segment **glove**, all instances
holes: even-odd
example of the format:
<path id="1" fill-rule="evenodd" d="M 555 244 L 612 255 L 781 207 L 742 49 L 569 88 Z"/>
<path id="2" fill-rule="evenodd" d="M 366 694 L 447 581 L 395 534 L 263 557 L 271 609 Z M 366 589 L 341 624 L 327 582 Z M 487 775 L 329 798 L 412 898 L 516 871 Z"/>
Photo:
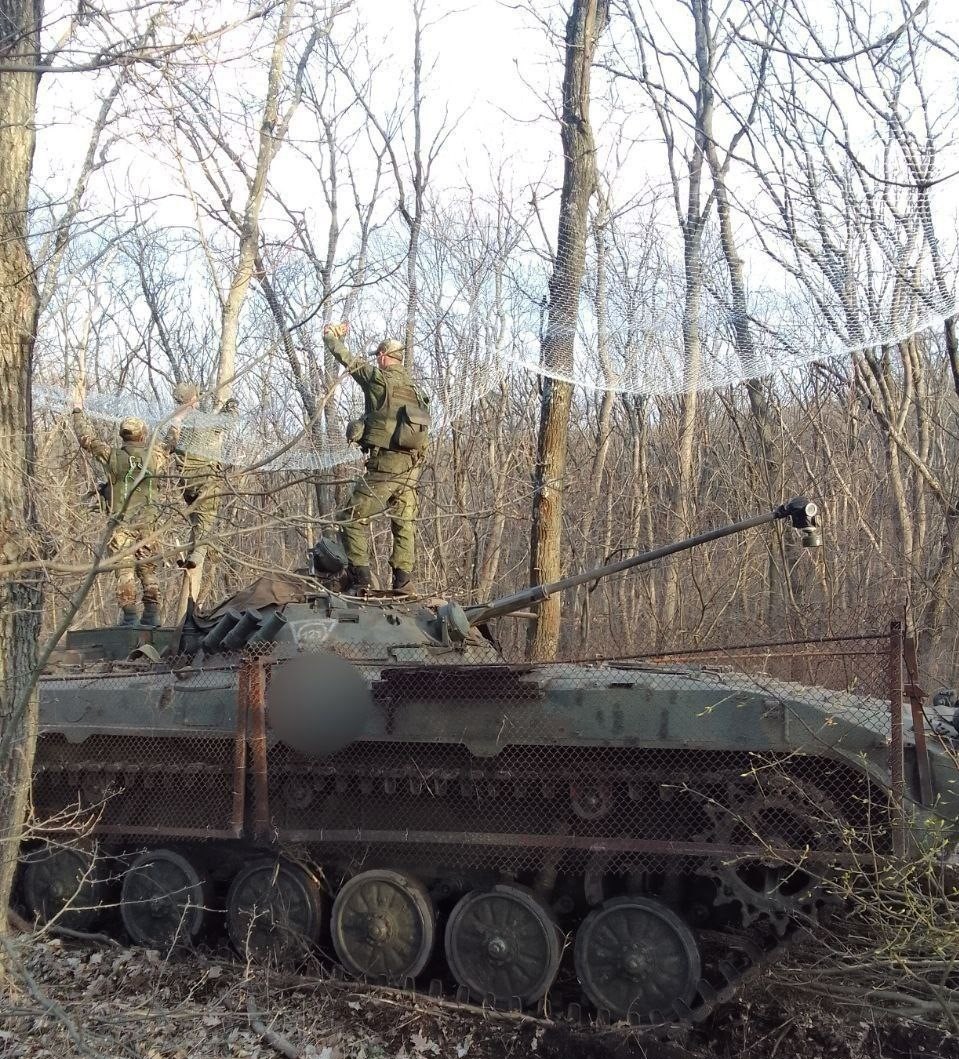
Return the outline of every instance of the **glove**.
<path id="1" fill-rule="evenodd" d="M 328 337 L 336 339 L 344 339 L 348 333 L 349 327 L 348 322 L 342 322 L 337 324 L 329 324 L 324 327 L 323 333 L 324 337 Z"/>

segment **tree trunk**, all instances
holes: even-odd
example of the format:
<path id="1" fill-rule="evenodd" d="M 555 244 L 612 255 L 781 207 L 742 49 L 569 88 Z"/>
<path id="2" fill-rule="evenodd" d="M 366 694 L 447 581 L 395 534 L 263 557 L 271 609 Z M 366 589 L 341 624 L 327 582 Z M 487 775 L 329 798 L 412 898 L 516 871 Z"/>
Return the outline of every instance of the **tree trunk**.
<path id="1" fill-rule="evenodd" d="M 587 486 L 587 498 L 581 523 L 581 530 L 587 545 L 597 513 L 598 501 L 602 488 L 612 435 L 612 417 L 617 393 L 612 388 L 604 390 L 598 413 L 594 450 Z M 594 225 L 594 239 L 596 246 L 596 290 L 595 305 L 598 361 L 605 375 L 607 385 L 612 386 L 613 375 L 608 349 L 607 262 L 606 228 L 609 223 L 609 206 L 605 196 L 601 196 L 600 206 Z"/>
<path id="2" fill-rule="evenodd" d="M 598 413 L 593 458 L 586 487 L 587 492 L 580 528 L 587 554 L 599 506 L 611 441 L 613 410 L 617 395 L 613 389 L 606 389 L 603 393 Z M 598 358 L 608 385 L 612 384 L 612 374 L 609 359 L 608 338 L 607 283 L 607 251 L 606 228 L 609 222 L 609 210 L 607 198 L 601 194 L 599 209 L 593 226 L 596 249 L 596 289 L 595 308 Z M 590 587 L 585 585 L 577 594 L 581 616 L 579 637 L 580 649 L 584 649 L 588 635 Z"/>
<path id="3" fill-rule="evenodd" d="M 257 161 L 239 231 L 238 259 L 221 312 L 221 328 L 217 372 L 215 404 L 223 404 L 231 395 L 236 373 L 236 352 L 240 315 L 253 276 L 260 231 L 260 214 L 266 190 L 270 166 L 282 140 L 292 109 L 283 123 L 279 117 L 279 98 L 295 0 L 285 0 L 273 48 L 269 72 L 267 94 L 260 126 Z M 204 563 L 202 556 L 195 569 L 184 571 L 176 613 L 177 623 L 185 616 L 189 597 L 198 598 L 202 582 Z"/>
<path id="4" fill-rule="evenodd" d="M 28 200 L 35 140 L 34 121 L 38 75 L 2 71 L 2 59 L 23 67 L 38 66 L 41 5 L 37 0 L 0 0 L 0 379 L 0 437 L 4 438 L 0 454 L 0 555 L 6 564 L 30 559 L 35 553 L 31 474 L 33 459 L 31 372 L 39 298 L 27 241 Z M 0 936 L 7 931 L 7 910 L 28 798 L 37 728 L 37 707 L 34 687 L 42 597 L 38 580 L 18 580 L 15 573 L 0 583 Z"/>
<path id="5" fill-rule="evenodd" d="M 413 181 L 413 213 L 404 213 L 410 229 L 406 267 L 408 292 L 404 341 L 408 364 L 413 354 L 417 317 L 419 308 L 418 255 L 423 216 L 427 174 L 424 167 L 422 133 L 422 109 L 423 105 L 422 82 L 422 26 L 423 0 L 414 0 L 412 7 L 414 19 L 413 94 Z"/>
<path id="6" fill-rule="evenodd" d="M 683 333 L 684 385 L 679 401 L 679 426 L 676 473 L 671 497 L 668 523 L 672 537 L 683 537 L 690 531 L 696 440 L 698 389 L 702 353 L 701 314 L 703 286 L 703 236 L 711 199 L 703 203 L 703 168 L 708 139 L 706 129 L 711 119 L 713 103 L 711 85 L 708 79 L 697 85 L 693 149 L 688 164 L 688 182 L 686 210 L 679 210 L 680 190 L 674 179 L 674 195 L 683 236 L 685 289 L 684 294 Z M 679 566 L 674 559 L 666 565 L 662 601 L 662 620 L 667 636 L 679 631 L 676 626 L 681 617 L 679 602 Z M 693 5 L 698 66 L 708 69 L 708 58 L 702 54 L 709 49 L 701 9 L 706 0 L 696 0 Z M 668 142 L 671 135 L 662 117 Z"/>
<path id="7" fill-rule="evenodd" d="M 596 42 L 608 22 L 608 0 L 575 0 L 567 23 L 561 136 L 564 153 L 564 178 L 560 204 L 556 259 L 549 287 L 550 298 L 547 325 L 541 348 L 541 360 L 546 371 L 568 370 L 573 362 L 580 289 L 584 272 L 589 203 L 596 186 L 595 147 L 589 119 L 590 76 Z M 532 584 L 542 584 L 561 577 L 561 538 L 568 427 L 572 386 L 549 377 L 544 380 L 533 495 L 530 574 Z M 554 658 L 559 640 L 561 612 L 558 595 L 541 604 L 529 635 L 528 650 L 533 660 Z"/>
<path id="8" fill-rule="evenodd" d="M 295 0 L 286 0 L 274 44 L 268 80 L 268 89 L 260 126 L 257 162 L 241 225 L 237 264 L 232 276 L 230 288 L 222 309 L 216 400 L 221 404 L 231 395 L 236 369 L 236 348 L 240 314 L 254 271 L 254 262 L 259 236 L 259 219 L 270 167 L 280 142 L 276 134 L 279 117 L 279 96 Z"/>

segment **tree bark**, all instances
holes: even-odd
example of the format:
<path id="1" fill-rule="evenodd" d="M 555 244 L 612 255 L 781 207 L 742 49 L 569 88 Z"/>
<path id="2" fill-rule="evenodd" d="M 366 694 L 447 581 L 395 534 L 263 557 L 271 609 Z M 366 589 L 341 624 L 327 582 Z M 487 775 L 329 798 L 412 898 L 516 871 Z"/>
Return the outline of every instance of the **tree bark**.
<path id="1" fill-rule="evenodd" d="M 736 346 L 746 378 L 745 384 L 758 447 L 758 458 L 766 489 L 765 500 L 773 507 L 785 499 L 784 464 L 782 452 L 776 445 L 777 419 L 772 389 L 761 377 L 750 374 L 758 369 L 756 345 L 749 320 L 742 258 L 738 250 L 727 183 L 729 164 L 740 142 L 752 123 L 758 98 L 764 92 L 769 53 L 765 51 L 760 63 L 752 107 L 733 137 L 725 157 L 721 162 L 714 132 L 713 60 L 716 44 L 709 0 L 700 0 L 692 7 L 698 28 L 696 54 L 700 83 L 704 89 L 703 124 L 707 158 L 716 202 L 721 247 L 730 283 L 732 322 Z M 786 601 L 801 595 L 801 580 L 793 577 L 801 548 L 794 533 L 781 536 L 783 553 L 782 586 L 776 583 L 779 578 L 775 548 L 769 551 L 767 597 L 777 621 L 785 620 Z M 783 603 L 776 608 L 776 598 Z"/>
<path id="2" fill-rule="evenodd" d="M 617 396 L 613 389 L 606 389 L 603 393 L 597 415 L 597 423 L 592 460 L 587 485 L 587 496 L 580 525 L 584 548 L 588 549 L 599 508 L 599 502 L 603 487 L 612 434 L 613 409 Z M 596 290 L 595 305 L 598 360 L 609 384 L 612 378 L 608 345 L 607 268 L 607 227 L 610 221 L 608 199 L 602 193 L 593 227 L 593 234 L 596 247 Z M 585 585 L 577 594 L 577 604 L 580 615 L 579 648 L 585 648 L 589 630 L 589 607 L 591 588 Z"/>
<path id="3" fill-rule="evenodd" d="M 590 76 L 596 44 L 608 21 L 608 0 L 575 0 L 566 27 L 565 64 L 561 136 L 564 153 L 564 178 L 560 204 L 556 258 L 549 286 L 549 307 L 547 325 L 541 348 L 541 361 L 546 371 L 568 371 L 573 361 L 580 291 L 584 270 L 589 204 L 596 187 L 595 145 L 589 118 Z M 572 393 L 572 385 L 547 376 L 543 386 L 533 497 L 530 574 L 532 584 L 548 583 L 561 577 L 561 540 L 563 505 L 563 481 L 566 469 L 568 427 Z M 561 620 L 560 597 L 554 595 L 540 606 L 529 636 L 528 651 L 533 660 L 554 658 L 558 646 Z"/>
<path id="4" fill-rule="evenodd" d="M 240 225 L 237 263 L 232 275 L 229 290 L 221 309 L 221 328 L 216 382 L 215 405 L 222 405 L 231 395 L 236 372 L 236 352 L 240 315 L 253 277 L 260 233 L 260 216 L 271 164 L 282 142 L 290 120 L 300 97 L 306 60 L 315 45 L 316 32 L 307 44 L 299 63 L 293 100 L 282 120 L 278 111 L 283 72 L 290 39 L 295 0 L 285 0 L 273 46 L 269 71 L 267 93 L 260 125 L 257 158 L 246 204 Z M 194 569 L 184 573 L 175 619 L 179 622 L 185 614 L 189 596 L 198 597 L 203 578 L 204 562 L 202 556 Z"/>
<path id="5" fill-rule="evenodd" d="M 674 537 L 684 537 L 690 529 L 697 429 L 698 388 L 702 355 L 701 313 L 703 289 L 703 238 L 707 219 L 713 200 L 711 195 L 704 196 L 703 180 L 707 140 L 706 129 L 711 119 L 713 104 L 711 81 L 700 78 L 696 87 L 692 146 L 687 162 L 686 205 L 682 206 L 682 182 L 673 159 L 676 141 L 668 99 L 661 101 L 654 94 L 652 101 L 662 128 L 668 156 L 674 204 L 683 239 L 684 259 L 684 307 L 682 329 L 683 355 L 683 386 L 678 403 L 678 424 L 676 472 L 668 502 L 667 530 Z M 665 566 L 662 597 L 662 627 L 675 632 L 680 616 L 679 583 L 680 567 L 674 559 Z M 709 0 L 693 0 L 693 10 L 697 64 L 701 72 L 710 68 L 703 7 Z"/>
<path id="6" fill-rule="evenodd" d="M 422 2 L 414 2 L 413 121 L 413 213 L 406 216 L 409 227 L 409 240 L 406 266 L 408 293 L 404 342 L 408 360 L 413 355 L 416 325 L 419 303 L 418 272 L 419 245 L 422 226 L 425 188 L 427 179 L 423 162 L 422 127 L 422 21 L 423 7 Z"/>
<path id="7" fill-rule="evenodd" d="M 231 395 L 236 369 L 236 348 L 240 314 L 254 271 L 254 262 L 259 236 L 259 219 L 270 167 L 285 130 L 278 129 L 280 88 L 290 34 L 294 0 L 286 0 L 274 44 L 268 80 L 268 89 L 260 126 L 257 162 L 241 226 L 237 263 L 221 316 L 221 332 L 217 378 L 216 402 L 221 405 Z"/>
<path id="8" fill-rule="evenodd" d="M 33 462 L 31 375 L 39 297 L 27 240 L 29 192 L 35 141 L 34 121 L 38 76 L 31 72 L 4 72 L 4 62 L 24 68 L 39 64 L 39 32 L 43 6 L 36 0 L 0 0 L 0 379 L 0 438 L 0 558 L 7 565 L 30 559 L 36 553 L 31 474 Z M 0 582 L 0 935 L 7 933 L 7 910 L 26 810 L 36 737 L 37 707 L 34 686 L 42 596 L 38 579 L 21 578 L 14 572 Z"/>

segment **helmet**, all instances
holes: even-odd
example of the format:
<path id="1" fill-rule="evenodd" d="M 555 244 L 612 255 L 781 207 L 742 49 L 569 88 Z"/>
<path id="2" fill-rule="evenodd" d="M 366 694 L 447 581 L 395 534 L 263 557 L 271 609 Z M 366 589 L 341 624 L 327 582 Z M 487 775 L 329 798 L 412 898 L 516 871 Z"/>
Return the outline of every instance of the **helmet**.
<path id="1" fill-rule="evenodd" d="M 124 441 L 143 441 L 147 436 L 148 432 L 148 428 L 146 424 L 142 419 L 135 417 L 126 417 L 120 422 L 119 429 L 121 437 Z"/>
<path id="2" fill-rule="evenodd" d="M 385 355 L 393 357 L 403 362 L 405 349 L 404 345 L 398 341 L 393 339 L 386 339 L 380 343 L 376 350 L 377 355 Z"/>
<path id="3" fill-rule="evenodd" d="M 341 574 L 346 570 L 348 562 L 346 552 L 338 541 L 328 538 L 320 538 L 309 553 L 313 573 L 320 576 L 332 576 Z"/>
<path id="4" fill-rule="evenodd" d="M 185 404 L 191 402 L 199 397 L 199 388 L 195 383 L 189 382 L 181 382 L 174 387 L 172 393 L 173 399 L 179 404 Z"/>

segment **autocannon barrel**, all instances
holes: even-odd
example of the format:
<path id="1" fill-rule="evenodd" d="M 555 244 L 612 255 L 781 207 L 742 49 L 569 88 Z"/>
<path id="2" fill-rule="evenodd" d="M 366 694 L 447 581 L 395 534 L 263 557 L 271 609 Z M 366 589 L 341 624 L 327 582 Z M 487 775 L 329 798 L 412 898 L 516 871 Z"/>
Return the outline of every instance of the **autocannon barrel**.
<path id="1" fill-rule="evenodd" d="M 491 619 L 519 611 L 526 607 L 538 605 L 550 596 L 585 583 L 641 566 L 680 552 L 775 521 L 786 519 L 800 532 L 805 547 L 820 547 L 822 540 L 818 505 L 801 496 L 790 500 L 772 511 L 761 514 L 612 563 L 585 571 L 551 583 L 531 587 L 490 602 L 466 608 L 466 614 L 470 624 L 475 626 Z"/>

